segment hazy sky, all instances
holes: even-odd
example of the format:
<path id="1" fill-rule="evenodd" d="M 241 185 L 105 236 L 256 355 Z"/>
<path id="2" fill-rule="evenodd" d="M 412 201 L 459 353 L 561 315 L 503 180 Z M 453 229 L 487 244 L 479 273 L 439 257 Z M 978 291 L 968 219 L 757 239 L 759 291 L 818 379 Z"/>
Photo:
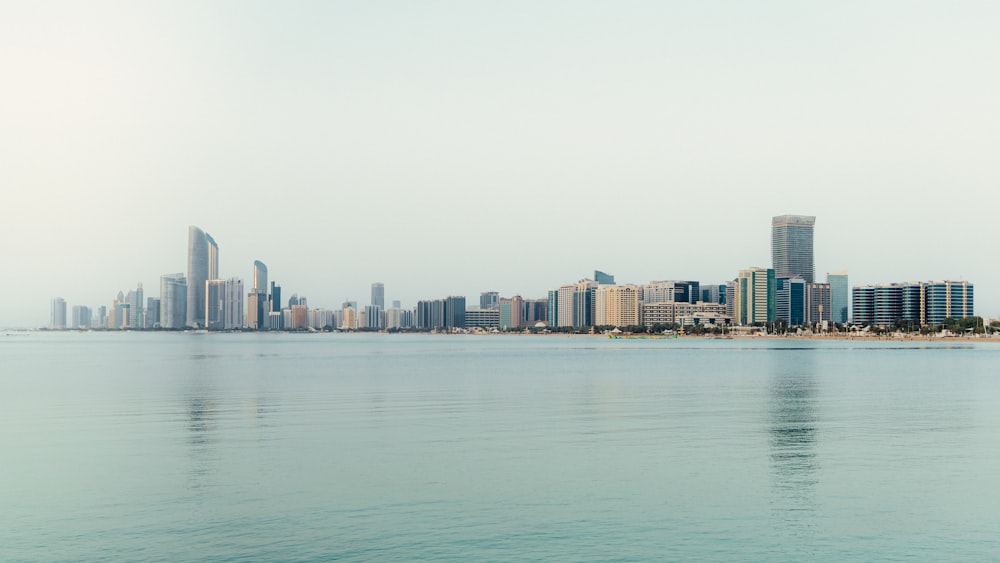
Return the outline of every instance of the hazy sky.
<path id="1" fill-rule="evenodd" d="M 722 283 L 746 266 L 770 266 L 770 218 L 785 213 L 815 215 L 816 273 L 848 269 L 853 284 L 947 278 L 975 282 L 977 313 L 1000 315 L 1000 265 L 994 243 L 1000 188 L 1000 2 L 978 2 L 584 2 L 83 2 L 5 2 L 0 3 L 0 220 L 0 326 L 45 326 L 52 296 L 96 308 L 142 281 L 148 297 L 158 295 L 160 274 L 186 271 L 187 226 L 199 225 L 220 243 L 221 274 L 250 280 L 253 259 L 263 260 L 285 292 L 306 295 L 311 306 L 338 306 L 345 298 L 368 302 L 370 282 L 384 281 L 387 301 L 465 295 L 475 304 L 482 290 L 542 298 L 548 288 L 605 270 L 624 283 L 677 278 Z"/>

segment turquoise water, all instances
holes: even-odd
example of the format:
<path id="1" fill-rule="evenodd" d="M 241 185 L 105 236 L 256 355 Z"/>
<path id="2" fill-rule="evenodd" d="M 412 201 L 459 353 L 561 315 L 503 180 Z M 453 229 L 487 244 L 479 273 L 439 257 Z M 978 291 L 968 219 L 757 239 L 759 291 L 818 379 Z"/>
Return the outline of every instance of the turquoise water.
<path id="1" fill-rule="evenodd" d="M 612 340 L 590 337 L 34 333 L 0 338 L 0 560 L 687 560 L 996 560 L 1000 555 L 1000 344 L 882 343 L 714 340 Z"/>

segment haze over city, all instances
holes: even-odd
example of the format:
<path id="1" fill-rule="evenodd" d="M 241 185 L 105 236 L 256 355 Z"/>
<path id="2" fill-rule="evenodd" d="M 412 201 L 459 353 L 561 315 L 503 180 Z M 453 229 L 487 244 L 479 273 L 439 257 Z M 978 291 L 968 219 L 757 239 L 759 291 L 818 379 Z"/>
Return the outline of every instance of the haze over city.
<path id="1" fill-rule="evenodd" d="M 816 275 L 848 269 L 851 284 L 960 278 L 976 283 L 976 314 L 1000 314 L 1000 269 L 990 246 L 1000 177 L 994 158 L 1000 135 L 998 6 L 992 3 L 682 4 L 572 2 L 481 4 L 401 3 L 301 3 L 292 8 L 253 2 L 207 4 L 43 3 L 0 6 L 0 65 L 6 80 L 0 95 L 0 180 L 6 200 L 0 210 L 0 271 L 8 297 L 0 307 L 0 326 L 45 326 L 52 296 L 96 308 L 140 282 L 155 296 L 161 274 L 186 271 L 187 225 L 200 225 L 220 243 L 220 276 L 250 278 L 254 259 L 262 260 L 286 292 L 308 296 L 310 305 L 334 307 L 346 299 L 366 301 L 372 281 L 385 283 L 385 298 L 411 306 L 419 299 L 487 292 L 543 298 L 547 289 L 603 269 L 627 284 L 659 279 L 732 280 L 739 268 L 770 265 L 770 217 L 786 213 L 815 215 Z"/>

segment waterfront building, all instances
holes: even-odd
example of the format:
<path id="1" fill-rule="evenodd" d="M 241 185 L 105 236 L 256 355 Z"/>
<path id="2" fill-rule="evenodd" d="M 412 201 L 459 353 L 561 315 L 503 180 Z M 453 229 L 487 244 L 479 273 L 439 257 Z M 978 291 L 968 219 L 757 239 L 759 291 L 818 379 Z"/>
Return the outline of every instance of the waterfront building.
<path id="1" fill-rule="evenodd" d="M 144 322 L 144 327 L 147 329 L 159 328 L 161 324 L 159 313 L 160 313 L 160 298 L 148 297 L 146 303 L 146 307 L 144 313 L 145 317 Z"/>
<path id="2" fill-rule="evenodd" d="M 308 305 L 298 304 L 287 309 L 289 322 L 286 326 L 291 330 L 306 330 L 308 327 Z"/>
<path id="3" fill-rule="evenodd" d="M 97 321 L 92 324 L 97 328 L 108 328 L 108 311 L 107 307 L 102 305 L 98 307 L 97 313 L 95 315 L 95 320 Z"/>
<path id="4" fill-rule="evenodd" d="M 948 318 L 958 319 L 974 316 L 974 289 L 973 284 L 963 281 L 933 281 L 925 284 L 926 304 L 926 324 L 934 325 L 943 323 Z"/>
<path id="5" fill-rule="evenodd" d="M 247 294 L 246 307 L 246 327 L 253 330 L 267 330 L 268 315 L 270 308 L 266 293 L 260 292 L 258 288 L 254 288 Z"/>
<path id="6" fill-rule="evenodd" d="M 595 269 L 594 274 L 594 280 L 597 284 L 602 285 L 615 285 L 615 277 L 612 275 Z"/>
<path id="7" fill-rule="evenodd" d="M 225 307 L 225 280 L 221 279 L 211 279 L 205 281 L 205 302 L 203 310 L 205 311 L 204 327 L 209 330 L 223 330 L 225 326 L 225 319 L 224 315 Z"/>
<path id="8" fill-rule="evenodd" d="M 467 309 L 465 315 L 466 328 L 488 330 L 496 329 L 501 326 L 502 306 L 501 301 L 501 309 Z"/>
<path id="9" fill-rule="evenodd" d="M 255 260 L 253 264 L 253 285 L 251 291 L 258 293 L 267 293 L 268 285 L 268 270 L 266 265 L 260 260 Z"/>
<path id="10" fill-rule="evenodd" d="M 66 329 L 67 309 L 66 301 L 60 297 L 56 297 L 51 300 L 50 309 L 50 320 L 49 327 L 54 330 L 62 330 Z"/>
<path id="11" fill-rule="evenodd" d="M 674 302 L 679 302 L 694 303 L 700 300 L 701 296 L 700 286 L 699 282 L 693 281 L 665 280 L 667 281 L 652 281 L 642 286 L 641 290 L 643 303 Z"/>
<path id="12" fill-rule="evenodd" d="M 726 302 L 726 284 L 710 284 L 712 285 L 701 286 L 700 291 L 701 294 L 699 300 L 703 302 L 725 304 Z"/>
<path id="13" fill-rule="evenodd" d="M 381 310 L 385 310 L 384 289 L 384 283 L 376 282 L 371 284 L 371 299 L 370 304 L 376 306 Z"/>
<path id="14" fill-rule="evenodd" d="M 573 326 L 577 328 L 589 327 L 594 325 L 595 302 L 594 297 L 598 284 L 591 280 L 581 280 L 575 287 L 573 294 L 572 312 Z"/>
<path id="15" fill-rule="evenodd" d="M 800 277 L 808 283 L 814 283 L 813 235 L 815 222 L 815 216 L 789 215 L 781 215 L 772 218 L 772 265 L 776 277 Z"/>
<path id="16" fill-rule="evenodd" d="M 556 315 L 558 322 L 557 327 L 574 327 L 574 295 L 577 290 L 577 284 L 565 284 L 559 287 L 557 297 L 557 310 Z"/>
<path id="17" fill-rule="evenodd" d="M 402 328 L 402 310 L 398 305 L 394 305 L 385 311 L 385 328 L 388 330 L 397 330 Z"/>
<path id="18" fill-rule="evenodd" d="M 869 325 L 874 323 L 875 315 L 875 289 L 874 285 L 864 285 L 860 286 L 855 286 L 852 291 L 852 323 L 858 325 Z"/>
<path id="19" fill-rule="evenodd" d="M 281 286 L 276 285 L 276 283 L 272 281 L 271 284 L 271 295 L 270 299 L 271 303 L 271 312 L 279 312 L 281 309 Z"/>
<path id="20" fill-rule="evenodd" d="M 283 315 L 281 311 L 271 311 L 268 316 L 268 326 L 269 330 L 282 330 L 284 325 L 283 324 Z"/>
<path id="21" fill-rule="evenodd" d="M 465 328 L 465 319 L 466 301 L 464 296 L 450 296 L 445 299 L 444 313 L 445 315 L 445 328 Z"/>
<path id="22" fill-rule="evenodd" d="M 830 287 L 830 305 L 831 309 L 830 320 L 835 323 L 846 324 L 849 318 L 849 298 L 848 271 L 840 271 L 833 273 L 827 273 L 827 282 Z"/>
<path id="23" fill-rule="evenodd" d="M 85 306 L 73 306 L 72 311 L 72 321 L 70 326 L 75 329 L 86 329 L 91 328 L 91 316 L 92 314 L 90 308 Z"/>
<path id="24" fill-rule="evenodd" d="M 904 282 L 857 286 L 852 291 L 854 314 L 853 323 L 860 325 L 874 325 L 884 328 L 889 328 L 902 324 L 912 328 L 933 324 L 940 324 L 946 318 L 931 313 L 933 306 L 932 287 L 940 288 L 944 284 L 950 282 Z M 968 315 L 959 314 L 955 317 L 972 316 L 970 301 Z"/>
<path id="25" fill-rule="evenodd" d="M 136 289 L 129 292 L 127 300 L 130 312 L 129 314 L 128 327 L 133 330 L 145 328 L 144 315 L 144 295 L 142 283 L 138 283 Z"/>
<path id="26" fill-rule="evenodd" d="M 731 318 L 728 314 L 724 304 L 700 302 L 694 304 L 682 302 L 660 302 L 660 303 L 641 304 L 641 324 L 651 328 L 657 325 L 684 324 L 690 325 L 695 324 L 729 324 Z"/>
<path id="27" fill-rule="evenodd" d="M 725 299 L 724 303 L 726 307 L 726 315 L 736 323 L 735 305 L 737 282 L 736 280 L 725 283 Z"/>
<path id="28" fill-rule="evenodd" d="M 513 328 L 518 328 L 524 325 L 524 302 L 520 295 L 516 295 L 508 299 L 500 299 L 499 306 L 499 328 L 503 330 L 509 330 Z"/>
<path id="29" fill-rule="evenodd" d="M 493 291 L 488 291 L 480 293 L 480 309 L 499 309 L 499 292 Z"/>
<path id="30" fill-rule="evenodd" d="M 160 322 L 161 328 L 170 329 L 179 329 L 186 327 L 188 287 L 186 277 L 181 273 L 162 275 L 160 279 Z"/>
<path id="31" fill-rule="evenodd" d="M 230 278 L 225 281 L 225 291 L 223 317 L 223 325 L 226 330 L 238 330 L 244 328 L 245 324 L 244 307 L 244 287 L 243 280 L 238 278 Z"/>
<path id="32" fill-rule="evenodd" d="M 548 299 L 530 299 L 524 300 L 524 315 L 523 319 L 526 326 L 533 326 L 538 323 L 547 323 L 547 319 Z"/>
<path id="33" fill-rule="evenodd" d="M 547 293 L 546 306 L 546 320 L 547 326 L 552 327 L 558 326 L 558 289 L 549 289 Z"/>
<path id="34" fill-rule="evenodd" d="M 309 326 L 316 330 L 329 330 L 336 326 L 334 323 L 334 311 L 320 308 L 309 311 Z"/>
<path id="35" fill-rule="evenodd" d="M 785 322 L 786 326 L 791 327 L 806 325 L 807 302 L 806 301 L 807 293 L 805 280 L 799 277 L 792 277 L 778 276 L 776 280 L 776 295 L 775 300 L 776 318 Z"/>
<path id="36" fill-rule="evenodd" d="M 342 304 L 341 313 L 341 321 L 340 328 L 350 330 L 357 329 L 357 321 L 356 317 L 357 313 L 356 303 L 348 301 Z"/>
<path id="37" fill-rule="evenodd" d="M 832 310 L 831 303 L 831 284 L 823 283 L 806 284 L 806 293 L 807 313 L 806 322 L 813 325 L 820 324 L 824 321 L 831 321 Z"/>
<path id="38" fill-rule="evenodd" d="M 640 324 L 640 295 L 641 291 L 639 287 L 634 285 L 599 285 L 595 292 L 595 305 L 594 326 L 603 326 L 626 327 Z"/>
<path id="39" fill-rule="evenodd" d="M 754 267 L 739 271 L 734 298 L 734 325 L 747 326 L 776 320 L 775 294 L 776 286 L 776 278 L 774 269 L 767 269 Z"/>
<path id="40" fill-rule="evenodd" d="M 188 270 L 187 274 L 188 284 L 186 325 L 192 327 L 207 327 L 207 319 L 205 307 L 208 301 L 206 294 L 208 280 L 218 279 L 219 247 L 211 236 L 195 226 L 189 226 L 188 249 Z"/>
<path id="41" fill-rule="evenodd" d="M 383 312 L 380 306 L 376 305 L 369 305 L 362 310 L 362 320 L 358 325 L 368 329 L 378 330 L 383 327 Z"/>

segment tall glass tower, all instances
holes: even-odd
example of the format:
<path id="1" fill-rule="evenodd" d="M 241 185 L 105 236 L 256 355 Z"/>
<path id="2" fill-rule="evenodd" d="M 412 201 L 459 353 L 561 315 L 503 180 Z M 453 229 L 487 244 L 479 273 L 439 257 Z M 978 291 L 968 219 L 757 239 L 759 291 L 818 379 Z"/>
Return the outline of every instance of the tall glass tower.
<path id="1" fill-rule="evenodd" d="M 371 305 L 376 306 L 384 310 L 384 284 L 377 282 L 371 284 Z"/>
<path id="2" fill-rule="evenodd" d="M 218 279 L 218 246 L 211 236 L 195 226 L 189 226 L 188 259 L 188 269 L 187 306 L 186 324 L 191 327 L 206 327 L 206 281 Z"/>
<path id="3" fill-rule="evenodd" d="M 783 215 L 772 217 L 772 260 L 773 268 L 777 277 L 800 277 L 808 283 L 814 283 L 814 272 L 813 235 L 815 216 Z"/>
<path id="4" fill-rule="evenodd" d="M 842 324 L 846 324 L 849 318 L 848 309 L 848 271 L 841 271 L 827 274 L 827 282 L 830 286 L 830 297 L 831 313 L 830 317 L 833 322 Z"/>

